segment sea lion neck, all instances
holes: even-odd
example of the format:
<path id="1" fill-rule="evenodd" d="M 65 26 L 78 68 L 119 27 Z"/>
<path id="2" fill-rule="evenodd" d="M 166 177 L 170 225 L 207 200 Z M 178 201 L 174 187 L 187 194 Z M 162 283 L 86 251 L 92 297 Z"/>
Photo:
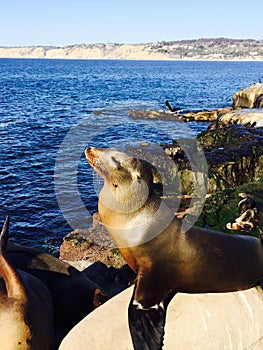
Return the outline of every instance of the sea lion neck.
<path id="1" fill-rule="evenodd" d="M 144 205 L 135 211 L 123 212 L 118 211 L 112 208 L 108 208 L 100 198 L 98 204 L 100 216 L 103 223 L 111 235 L 116 244 L 119 248 L 124 247 L 129 247 L 141 245 L 151 240 L 160 234 L 169 224 L 174 218 L 174 213 L 168 208 L 163 200 L 157 196 L 153 195 L 148 197 Z"/>

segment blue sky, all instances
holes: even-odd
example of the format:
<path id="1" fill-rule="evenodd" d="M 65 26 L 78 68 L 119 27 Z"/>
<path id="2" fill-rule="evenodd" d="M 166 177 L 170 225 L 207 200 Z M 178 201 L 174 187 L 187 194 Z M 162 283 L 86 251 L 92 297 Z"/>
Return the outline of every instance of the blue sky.
<path id="1" fill-rule="evenodd" d="M 142 43 L 166 40 L 175 40 L 219 37 L 263 39 L 263 0 L 255 0 L 250 2 L 238 0 L 158 0 L 15 0 L 1 1 L 0 12 L 0 46 L 56 45 L 60 46 L 73 44 L 106 42 L 127 43 Z"/>

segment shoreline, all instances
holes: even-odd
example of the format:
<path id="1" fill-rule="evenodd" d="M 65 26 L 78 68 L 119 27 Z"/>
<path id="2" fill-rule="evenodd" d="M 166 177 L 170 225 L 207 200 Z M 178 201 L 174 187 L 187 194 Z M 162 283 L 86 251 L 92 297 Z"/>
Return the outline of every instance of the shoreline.
<path id="1" fill-rule="evenodd" d="M 209 39 L 200 39 L 176 41 L 163 41 L 131 44 L 133 43 L 84 43 L 59 46 L 53 45 L 44 45 L 0 46 L 0 58 L 21 58 L 80 59 L 89 60 L 93 59 L 100 60 L 131 60 L 140 61 L 144 60 L 171 61 L 228 61 L 263 62 L 263 40 L 245 39 L 211 38 Z"/>
<path id="2" fill-rule="evenodd" d="M 148 58 L 141 59 L 139 58 L 108 58 L 102 57 L 94 58 L 72 57 L 53 57 L 21 56 L 1 56 L 0 54 L 0 59 L 19 59 L 30 60 L 28 59 L 35 60 L 60 60 L 75 61 L 73 60 L 80 61 L 128 61 L 126 62 L 132 61 L 145 62 L 143 61 L 156 62 L 242 62 L 246 63 L 263 62 L 263 58 L 261 59 L 243 59 L 239 58 L 227 59 L 220 59 L 192 58 L 194 59 L 188 58 L 165 58 L 167 59 L 162 58 L 158 59 Z"/>

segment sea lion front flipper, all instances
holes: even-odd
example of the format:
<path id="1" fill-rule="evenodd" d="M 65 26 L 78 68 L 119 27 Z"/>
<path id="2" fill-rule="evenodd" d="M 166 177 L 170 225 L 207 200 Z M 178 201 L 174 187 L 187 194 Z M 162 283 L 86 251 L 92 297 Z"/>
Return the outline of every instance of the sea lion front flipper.
<path id="1" fill-rule="evenodd" d="M 133 344 L 134 350 L 161 350 L 163 346 L 164 334 L 164 329 L 167 309 L 168 305 L 175 293 L 167 297 L 165 301 L 150 308 L 146 309 L 142 308 L 141 305 L 136 302 L 134 298 L 134 292 L 129 305 L 128 312 L 129 326 Z"/>

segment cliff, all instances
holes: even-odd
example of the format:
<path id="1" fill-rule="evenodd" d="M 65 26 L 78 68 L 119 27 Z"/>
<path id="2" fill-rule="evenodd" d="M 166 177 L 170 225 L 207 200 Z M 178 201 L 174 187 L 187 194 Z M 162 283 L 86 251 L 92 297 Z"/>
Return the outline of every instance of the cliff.
<path id="1" fill-rule="evenodd" d="M 214 39 L 207 39 L 187 40 L 151 43 L 143 44 L 123 44 L 113 43 L 83 44 L 60 47 L 46 46 L 14 47 L 0 47 L 0 58 L 39 58 L 74 59 L 104 59 L 137 60 L 231 60 L 263 60 L 263 40 L 241 39 L 243 40 L 220 38 Z"/>

